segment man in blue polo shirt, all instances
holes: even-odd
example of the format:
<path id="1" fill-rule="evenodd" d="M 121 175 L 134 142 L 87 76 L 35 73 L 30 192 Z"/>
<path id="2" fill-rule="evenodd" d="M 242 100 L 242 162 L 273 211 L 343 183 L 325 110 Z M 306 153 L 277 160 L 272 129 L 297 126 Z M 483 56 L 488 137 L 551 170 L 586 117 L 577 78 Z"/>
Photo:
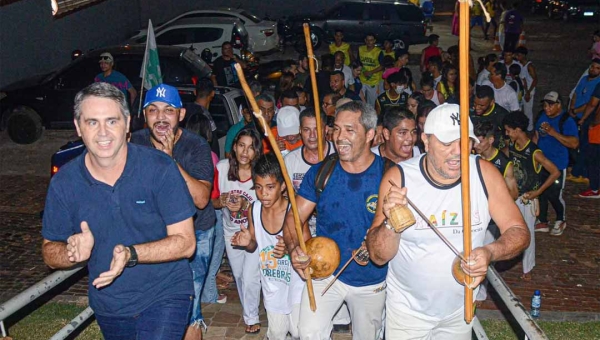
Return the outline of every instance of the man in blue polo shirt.
<path id="1" fill-rule="evenodd" d="M 89 301 L 105 339 L 181 339 L 188 323 L 193 292 L 192 275 L 187 258 L 193 255 L 196 245 L 193 225 L 194 203 L 175 162 L 162 152 L 127 143 L 126 139 L 130 118 L 125 97 L 119 89 L 107 83 L 94 83 L 80 91 L 75 97 L 74 120 L 77 131 L 87 148 L 84 153 L 62 168 L 53 178 L 48 189 L 42 231 L 43 239 L 42 254 L 46 264 L 53 269 L 65 269 L 86 261 L 89 269 Z"/>
<path id="2" fill-rule="evenodd" d="M 339 247 L 341 254 L 340 266 L 333 273 L 338 274 L 343 265 L 352 255 L 352 251 L 360 247 L 375 215 L 378 197 L 378 187 L 384 172 L 385 164 L 383 158 L 372 153 L 370 149 L 377 123 L 377 115 L 372 106 L 359 101 L 353 101 L 338 107 L 335 119 L 333 136 L 339 158 L 335 163 L 323 191 L 319 195 L 316 185 L 316 176 L 324 162 L 312 166 L 305 175 L 296 197 L 301 222 L 304 226 L 304 237 L 309 239 L 310 233 L 306 222 L 316 208 L 317 214 L 316 234 L 333 239 Z M 333 275 L 313 282 L 317 308 L 316 312 L 310 311 L 308 296 L 305 289 L 300 306 L 299 333 L 301 339 L 329 339 L 333 325 L 332 318 L 345 301 L 351 314 L 353 339 L 357 340 L 378 338 L 382 323 L 382 313 L 385 305 L 387 265 L 377 266 L 371 262 L 362 266 L 353 261 L 341 274 L 325 295 L 321 296 L 322 289 L 333 280 Z M 287 213 L 284 229 L 284 238 L 295 269 L 302 276 L 310 261 L 299 262 L 304 253 L 299 247 L 294 228 L 293 214 Z"/>
<path id="3" fill-rule="evenodd" d="M 566 175 L 566 170 L 569 160 L 569 149 L 575 149 L 579 145 L 578 130 L 575 121 L 563 110 L 561 98 L 557 92 L 553 91 L 545 95 L 542 101 L 543 109 L 535 125 L 535 132 L 533 140 L 551 162 L 555 164 L 558 169 L 561 173 L 560 177 L 539 196 L 539 212 L 538 221 L 535 227 L 535 232 L 546 232 L 550 231 L 550 235 L 557 236 L 562 235 L 566 226 L 565 212 L 566 208 L 565 202 L 562 196 Z M 549 201 L 556 213 L 556 220 L 552 229 L 549 228 L 547 215 L 548 205 Z M 544 170 L 540 172 L 540 180 L 542 184 L 550 174 Z"/>
<path id="4" fill-rule="evenodd" d="M 190 326 L 186 333 L 186 339 L 202 339 L 201 328 L 206 328 L 201 311 L 200 300 L 211 257 L 215 237 L 214 233 L 215 213 L 210 198 L 214 172 L 210 147 L 205 139 L 187 130 L 180 128 L 179 123 L 185 118 L 186 110 L 183 106 L 177 89 L 169 85 L 159 84 L 147 92 L 144 104 L 144 113 L 148 128 L 133 133 L 130 142 L 158 149 L 175 160 L 179 170 L 184 179 L 196 206 L 196 214 L 194 218 L 194 226 L 196 238 L 196 252 L 190 263 L 193 275 L 195 296 L 190 321 Z"/>

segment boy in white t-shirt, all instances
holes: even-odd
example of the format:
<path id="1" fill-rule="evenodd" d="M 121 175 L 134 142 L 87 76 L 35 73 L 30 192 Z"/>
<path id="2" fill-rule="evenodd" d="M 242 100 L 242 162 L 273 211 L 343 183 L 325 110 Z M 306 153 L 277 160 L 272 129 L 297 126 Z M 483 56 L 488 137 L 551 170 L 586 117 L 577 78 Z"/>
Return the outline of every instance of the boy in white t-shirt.
<path id="1" fill-rule="evenodd" d="M 259 158 L 254 167 L 253 181 L 256 194 L 259 201 L 254 202 L 249 212 L 248 228 L 241 227 L 241 230 L 234 235 L 231 240 L 232 245 L 246 248 L 250 253 L 258 249 L 263 297 L 263 301 L 267 312 L 268 323 L 267 340 L 285 340 L 288 333 L 295 339 L 299 339 L 298 330 L 298 324 L 301 296 L 304 287 L 304 282 L 292 267 L 291 260 L 283 241 L 283 227 L 285 216 L 289 208 L 289 204 L 283 194 L 286 189 L 281 169 L 274 154 L 270 153 Z"/>

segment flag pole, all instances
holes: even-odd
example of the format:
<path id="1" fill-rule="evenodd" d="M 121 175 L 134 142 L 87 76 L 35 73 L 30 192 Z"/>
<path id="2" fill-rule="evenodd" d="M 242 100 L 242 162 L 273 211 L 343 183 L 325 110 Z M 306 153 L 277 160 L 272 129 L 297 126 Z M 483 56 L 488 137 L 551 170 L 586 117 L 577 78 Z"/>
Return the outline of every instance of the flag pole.
<path id="1" fill-rule="evenodd" d="M 145 87 L 146 69 L 147 64 L 148 60 L 148 49 L 149 31 L 151 27 L 151 19 L 149 19 L 149 23 L 147 32 L 147 36 L 145 48 L 144 59 L 142 67 L 143 72 L 142 75 L 142 80 L 139 98 L 139 106 L 137 116 L 137 118 L 140 118 L 143 100 L 142 102 L 143 92 L 143 91 Z"/>
<path id="2" fill-rule="evenodd" d="M 464 0 L 460 0 L 459 5 L 459 69 L 460 71 L 459 84 L 460 121 L 465 123 L 460 124 L 461 148 L 460 158 L 461 170 L 461 179 L 463 227 L 463 248 L 464 258 L 468 259 L 470 255 L 472 246 L 471 235 L 470 183 L 469 160 L 470 153 L 469 120 L 469 62 L 470 38 L 469 2 Z M 465 297 L 464 301 L 465 305 L 464 318 L 467 323 L 471 323 L 474 317 L 473 302 L 473 289 L 469 286 L 473 281 L 471 276 L 465 275 L 465 283 L 464 287 Z"/>

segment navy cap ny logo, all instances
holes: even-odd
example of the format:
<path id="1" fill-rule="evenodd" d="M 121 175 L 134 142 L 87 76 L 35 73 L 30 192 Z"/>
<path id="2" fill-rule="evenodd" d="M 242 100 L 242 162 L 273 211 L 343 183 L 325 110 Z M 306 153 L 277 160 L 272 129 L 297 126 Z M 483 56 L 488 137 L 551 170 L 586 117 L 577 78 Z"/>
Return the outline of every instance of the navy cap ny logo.
<path id="1" fill-rule="evenodd" d="M 452 113 L 450 116 L 450 117 L 452 120 L 452 122 L 453 126 L 458 125 L 460 125 L 460 117 L 459 113 Z"/>

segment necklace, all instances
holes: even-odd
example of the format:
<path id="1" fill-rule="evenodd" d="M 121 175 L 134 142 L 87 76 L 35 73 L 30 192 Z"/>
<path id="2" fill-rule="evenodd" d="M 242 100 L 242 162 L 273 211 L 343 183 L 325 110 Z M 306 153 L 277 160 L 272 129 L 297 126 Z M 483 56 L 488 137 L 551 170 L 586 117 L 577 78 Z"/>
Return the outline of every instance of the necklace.
<path id="1" fill-rule="evenodd" d="M 395 99 L 395 101 L 391 98 L 389 90 L 387 91 L 386 91 L 388 99 L 390 100 L 391 104 L 397 104 L 399 101 L 401 97 L 401 95 L 397 95 L 399 96 Z"/>

